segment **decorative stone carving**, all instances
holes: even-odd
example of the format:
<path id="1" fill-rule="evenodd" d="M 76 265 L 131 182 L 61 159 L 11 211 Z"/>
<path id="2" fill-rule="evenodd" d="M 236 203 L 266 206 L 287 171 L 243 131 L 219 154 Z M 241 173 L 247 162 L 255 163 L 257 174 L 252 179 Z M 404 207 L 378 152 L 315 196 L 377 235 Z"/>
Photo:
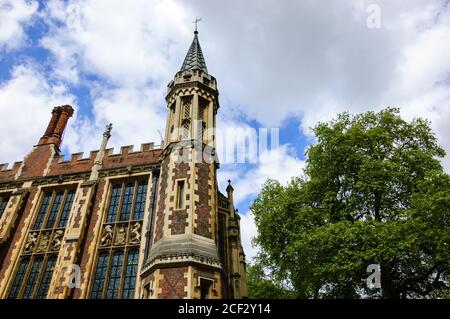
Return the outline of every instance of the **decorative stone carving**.
<path id="1" fill-rule="evenodd" d="M 62 237 L 64 233 L 64 231 L 62 230 L 58 230 L 56 231 L 51 244 L 51 250 L 59 250 L 61 246 Z"/>
<path id="2" fill-rule="evenodd" d="M 37 240 L 37 237 L 38 233 L 34 232 L 30 232 L 28 235 L 28 237 L 25 246 L 24 252 L 26 253 L 31 252 L 34 248 L 36 244 Z"/>
<path id="3" fill-rule="evenodd" d="M 113 236 L 113 227 L 110 225 L 106 225 L 103 230 L 103 232 L 100 245 L 103 246 L 107 246 L 111 244 Z"/>
<path id="4" fill-rule="evenodd" d="M 37 247 L 36 252 L 45 252 L 47 249 L 49 245 L 50 239 L 50 234 L 48 233 L 42 233 L 41 236 L 39 243 Z"/>
<path id="5" fill-rule="evenodd" d="M 129 243 L 132 244 L 138 244 L 140 243 L 141 233 L 141 224 L 138 222 L 136 222 L 133 226 L 131 230 L 130 235 Z"/>
<path id="6" fill-rule="evenodd" d="M 120 226 L 117 231 L 115 241 L 115 245 L 124 245 L 126 240 L 126 226 Z"/>

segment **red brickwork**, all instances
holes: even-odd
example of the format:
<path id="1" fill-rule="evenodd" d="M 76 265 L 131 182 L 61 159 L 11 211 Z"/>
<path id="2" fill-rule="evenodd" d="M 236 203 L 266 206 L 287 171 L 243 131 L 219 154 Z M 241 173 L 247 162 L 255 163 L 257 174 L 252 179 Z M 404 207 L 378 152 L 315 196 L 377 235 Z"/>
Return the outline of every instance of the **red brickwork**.
<path id="1" fill-rule="evenodd" d="M 0 182 L 9 182 L 14 180 L 14 178 L 18 171 L 22 163 L 23 162 L 17 162 L 15 163 L 14 163 L 11 169 L 0 170 Z"/>
<path id="2" fill-rule="evenodd" d="M 164 160 L 161 166 L 160 187 L 158 199 L 158 202 L 156 218 L 155 236 L 154 243 L 155 243 L 161 239 L 163 235 L 164 222 L 165 206 L 165 201 L 167 196 L 167 192 L 168 182 L 167 184 L 168 176 L 168 166 L 170 161 L 170 157 L 168 155 Z"/>
<path id="3" fill-rule="evenodd" d="M 50 166 L 49 172 L 48 176 L 55 175 L 68 174 L 72 174 L 90 172 L 94 163 L 94 159 L 85 159 L 79 160 L 73 159 L 70 161 L 59 162 L 59 158 L 55 157 L 52 162 Z"/>
<path id="4" fill-rule="evenodd" d="M 169 299 L 181 299 L 188 296 L 185 290 L 186 285 L 187 287 L 187 278 L 183 275 L 188 272 L 188 267 L 181 267 L 179 268 L 173 268 L 161 269 L 160 274 L 164 276 L 159 282 L 159 288 L 161 288 L 161 293 L 158 294 L 158 298 Z"/>
<path id="5" fill-rule="evenodd" d="M 40 177 L 44 175 L 44 172 L 52 156 L 52 151 L 53 145 L 46 144 L 48 145 L 40 145 L 35 148 L 29 155 L 25 160 L 23 166 L 20 178 Z"/>
<path id="6" fill-rule="evenodd" d="M 169 226 L 172 235 L 180 234 L 184 234 L 188 225 L 188 212 L 189 206 L 188 204 L 182 209 L 176 209 L 170 208 L 171 214 L 168 219 L 172 221 Z M 191 188 L 190 182 L 190 178 L 189 169 L 190 167 L 188 163 L 176 163 L 172 173 L 172 191 L 174 191 L 176 186 L 176 179 L 186 179 L 186 184 L 185 189 L 187 190 Z M 189 193 L 185 190 L 185 201 L 188 202 L 189 200 Z M 173 202 L 174 200 L 173 196 L 171 196 L 170 201 Z"/>
<path id="7" fill-rule="evenodd" d="M 112 169 L 117 168 L 126 167 L 130 165 L 140 165 L 151 164 L 159 162 L 159 157 L 162 151 L 161 149 L 154 149 L 156 150 L 151 150 L 140 152 L 135 152 L 129 153 L 125 150 L 123 154 L 119 154 L 107 156 L 106 155 L 103 161 L 103 169 Z"/>
<path id="8" fill-rule="evenodd" d="M 198 195 L 199 199 L 195 204 L 196 223 L 194 227 L 194 233 L 207 238 L 212 238 L 210 218 L 211 218 L 211 208 L 208 203 L 210 199 L 209 191 L 210 187 L 208 182 L 209 180 L 209 173 L 210 165 L 206 163 L 196 163 L 197 173 L 197 177 L 196 182 L 198 190 L 194 193 Z"/>
<path id="9" fill-rule="evenodd" d="M 90 269 L 87 268 L 89 260 L 94 257 L 89 254 L 88 248 L 94 243 L 94 231 L 95 227 L 100 220 L 102 212 L 101 213 L 100 206 L 104 195 L 103 191 L 106 181 L 104 180 L 100 180 L 97 186 L 97 190 L 94 201 L 91 215 L 88 216 L 88 220 L 86 232 L 86 236 L 84 244 L 84 249 L 80 258 L 80 267 L 82 276 L 81 280 L 82 284 L 86 279 L 86 275 L 89 274 Z M 74 289 L 74 298 L 80 298 L 80 289 Z"/>

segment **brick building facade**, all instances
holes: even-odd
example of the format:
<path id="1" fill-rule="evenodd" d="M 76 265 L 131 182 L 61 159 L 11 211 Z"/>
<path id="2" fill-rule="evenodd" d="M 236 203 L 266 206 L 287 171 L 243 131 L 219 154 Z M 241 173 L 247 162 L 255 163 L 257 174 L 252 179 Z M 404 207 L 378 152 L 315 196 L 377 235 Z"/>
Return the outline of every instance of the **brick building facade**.
<path id="1" fill-rule="evenodd" d="M 43 135 L 25 158 L 8 169 L 7 165 L 0 166 L 0 298 L 11 298 L 245 298 L 247 294 L 245 271 L 245 258 L 240 239 L 240 218 L 233 205 L 233 187 L 229 185 L 224 196 L 218 189 L 216 170 L 220 167 L 215 155 L 215 138 L 214 131 L 219 104 L 216 79 L 208 73 L 196 30 L 194 39 L 180 70 L 169 84 L 166 99 L 168 112 L 164 142 L 159 147 L 152 143 L 142 144 L 139 151 L 133 151 L 133 146 L 124 146 L 117 155 L 107 145 L 112 129 L 110 125 L 105 129 L 99 150 L 91 152 L 89 158 L 83 158 L 81 153 L 74 154 L 66 161 L 60 154 L 63 132 L 74 111 L 70 105 L 55 107 L 48 125 Z"/>

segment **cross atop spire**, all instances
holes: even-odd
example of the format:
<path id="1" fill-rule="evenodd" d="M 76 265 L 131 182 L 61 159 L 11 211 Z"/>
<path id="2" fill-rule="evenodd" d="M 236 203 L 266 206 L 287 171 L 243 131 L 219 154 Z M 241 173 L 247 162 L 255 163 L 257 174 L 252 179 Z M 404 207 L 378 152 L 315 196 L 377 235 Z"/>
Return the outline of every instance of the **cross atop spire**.
<path id="1" fill-rule="evenodd" d="M 185 58 L 182 66 L 180 70 L 181 71 L 195 70 L 197 69 L 201 70 L 206 73 L 208 73 L 205 61 L 202 52 L 198 38 L 197 24 L 201 19 L 196 18 L 194 22 L 196 24 L 196 28 L 194 32 L 194 38 Z"/>
<path id="2" fill-rule="evenodd" d="M 197 28 L 198 21 L 199 23 L 201 20 L 201 18 L 197 18 L 197 16 L 193 22 L 195 25 L 195 29 L 194 33 L 196 34 L 198 33 Z"/>

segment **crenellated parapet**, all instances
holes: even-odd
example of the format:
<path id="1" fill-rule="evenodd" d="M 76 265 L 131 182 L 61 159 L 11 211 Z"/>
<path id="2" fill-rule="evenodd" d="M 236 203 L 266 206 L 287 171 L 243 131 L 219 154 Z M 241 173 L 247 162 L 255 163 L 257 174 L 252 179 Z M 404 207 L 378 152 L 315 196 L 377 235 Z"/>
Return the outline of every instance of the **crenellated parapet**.
<path id="1" fill-rule="evenodd" d="M 113 153 L 113 149 L 108 149 L 105 156 L 103 160 L 103 170 L 115 169 L 123 167 L 145 165 L 159 163 L 160 161 L 160 154 L 162 153 L 162 149 L 158 148 L 154 148 L 154 143 L 147 143 L 143 144 L 142 143 L 139 151 L 134 151 L 133 145 L 125 146 L 121 147 L 119 153 L 115 154 Z"/>
<path id="2" fill-rule="evenodd" d="M 106 149 L 104 159 L 103 170 L 115 169 L 124 167 L 146 165 L 159 162 L 162 149 L 157 146 L 153 143 L 142 143 L 138 151 L 134 151 L 134 145 L 121 146 L 118 153 L 114 153 L 114 149 L 110 148 Z M 46 172 L 46 176 L 67 175 L 90 172 L 93 166 L 99 150 L 94 150 L 89 153 L 89 157 L 84 157 L 84 152 L 73 153 L 67 158 L 63 155 L 55 153 L 48 166 Z M 23 161 L 15 162 L 9 169 L 9 164 L 0 164 L 0 183 L 7 182 L 11 182 L 15 180 L 22 180 L 21 176 L 17 176 L 23 166 Z M 37 173 L 35 178 L 39 177 Z"/>
<path id="3" fill-rule="evenodd" d="M 19 162 L 14 162 L 10 169 L 8 163 L 0 164 L 0 183 L 4 182 L 13 181 L 15 178 L 15 176 L 18 172 L 22 164 L 22 161 L 17 161 Z"/>

